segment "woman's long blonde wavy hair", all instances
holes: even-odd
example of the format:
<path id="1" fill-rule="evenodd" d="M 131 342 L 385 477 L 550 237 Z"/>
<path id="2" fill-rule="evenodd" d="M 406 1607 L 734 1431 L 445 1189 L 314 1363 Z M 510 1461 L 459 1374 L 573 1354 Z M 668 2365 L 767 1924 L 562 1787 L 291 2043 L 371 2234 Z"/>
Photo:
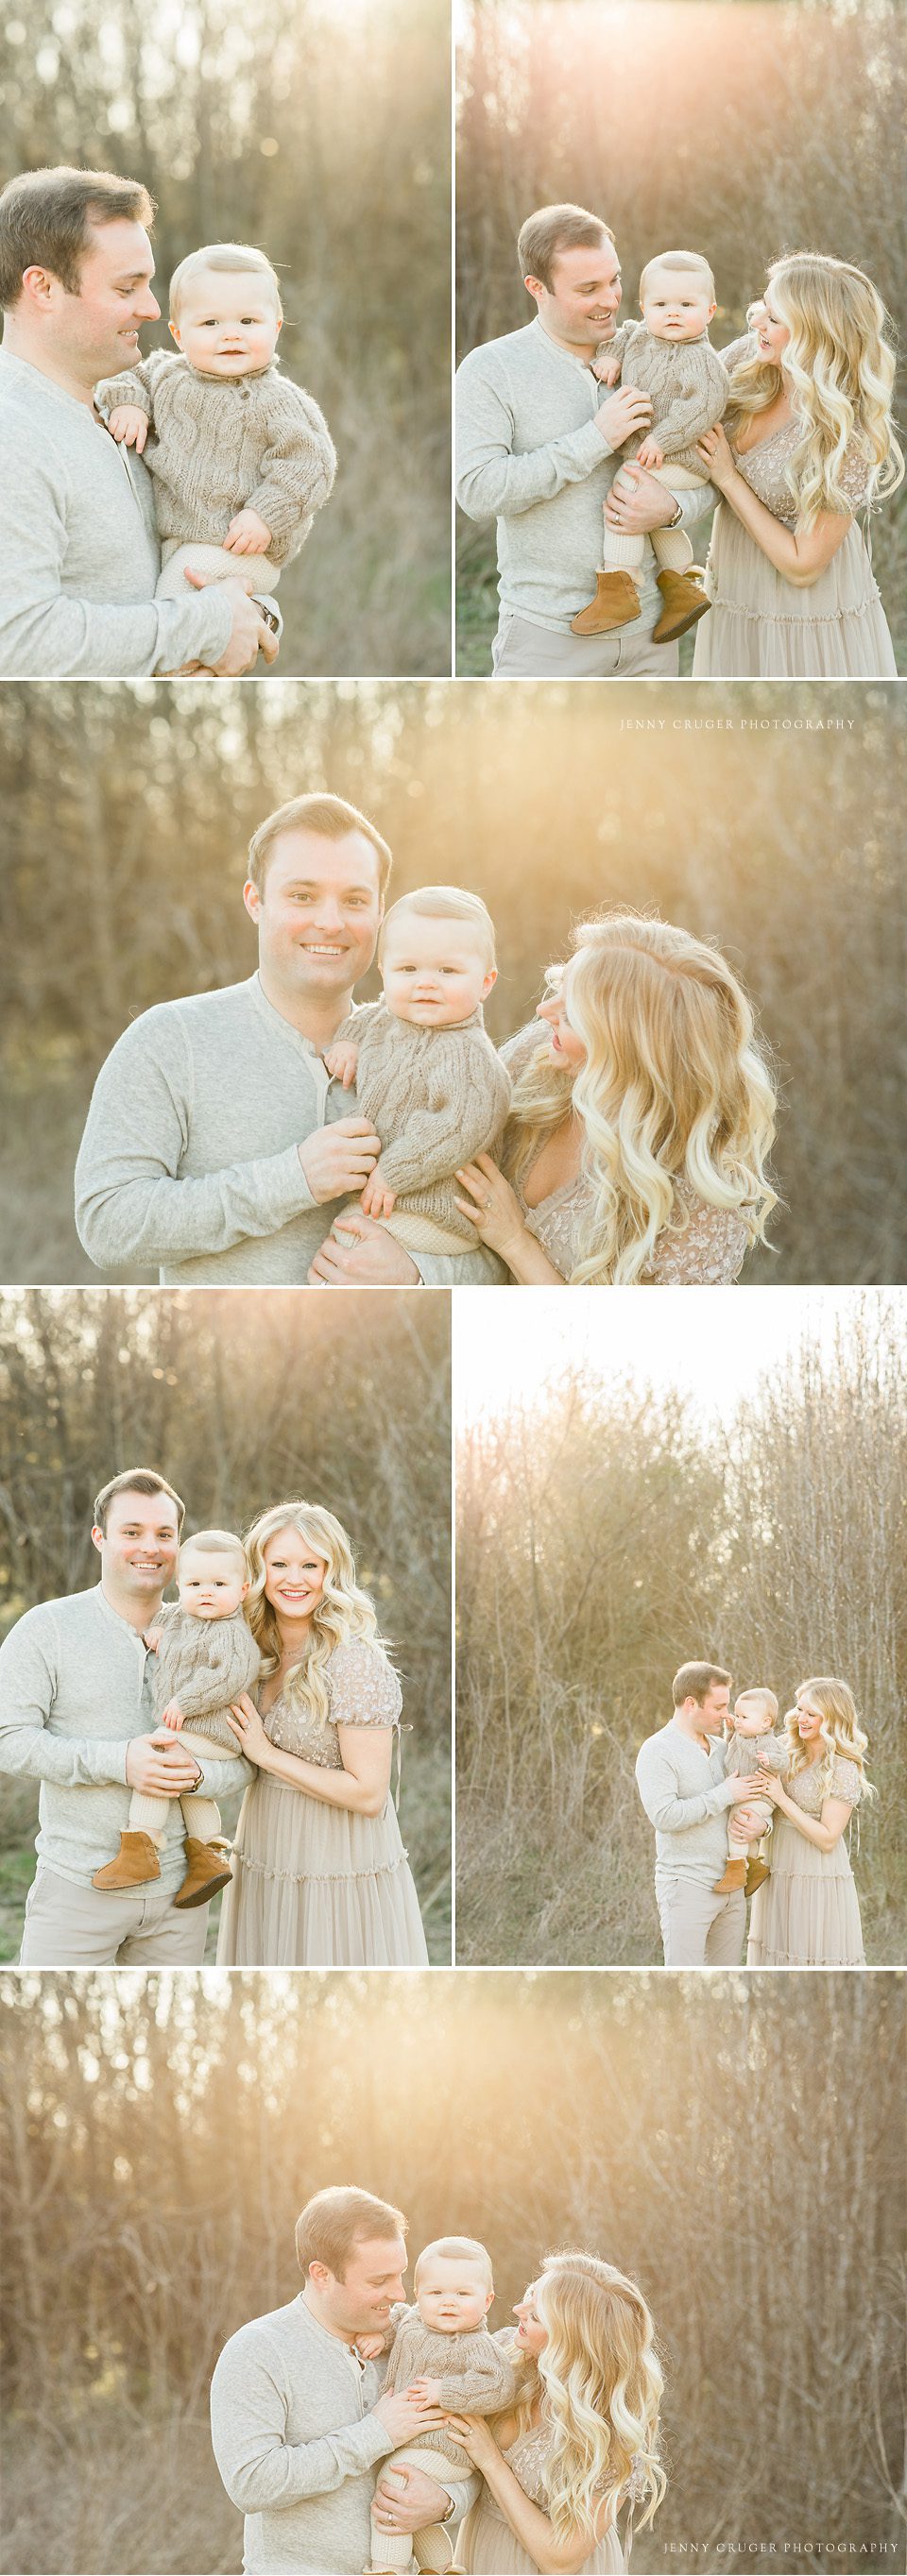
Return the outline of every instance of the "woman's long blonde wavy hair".
<path id="1" fill-rule="evenodd" d="M 385 1649 L 372 1600 L 356 1583 L 354 1559 L 347 1535 L 334 1515 L 322 1507 L 295 1500 L 273 1506 L 257 1518 L 244 1536 L 250 1575 L 250 1589 L 244 1605 L 246 1619 L 261 1654 L 265 1677 L 279 1666 L 281 1651 L 280 1633 L 275 1611 L 265 1595 L 266 1569 L 264 1551 L 270 1540 L 283 1528 L 292 1528 L 326 1565 L 325 1583 L 313 1616 L 311 1641 L 304 1659 L 290 1669 L 284 1686 L 287 1699 L 325 1719 L 331 1714 L 325 1667 L 336 1645 L 364 1638 Z"/>
<path id="2" fill-rule="evenodd" d="M 847 1684 L 838 1678 L 824 1676 L 810 1679 L 797 1686 L 794 1707 L 786 1713 L 785 1724 L 789 1755 L 788 1774 L 793 1775 L 807 1767 L 808 1755 L 797 1731 L 797 1702 L 804 1694 L 819 1707 L 822 1715 L 820 1740 L 824 1748 L 818 1763 L 820 1786 L 825 1797 L 832 1794 L 833 1767 L 836 1757 L 854 1764 L 861 1776 L 857 1804 L 876 1797 L 878 1793 L 865 1775 L 865 1755 L 868 1748 L 868 1737 L 861 1729 L 853 1696 Z"/>
<path id="3" fill-rule="evenodd" d="M 783 368 L 802 435 L 790 461 L 789 483 L 798 508 L 798 527 L 806 533 L 822 511 L 852 511 L 841 476 L 849 447 L 855 446 L 867 465 L 867 505 L 879 504 L 899 486 L 906 467 L 894 430 L 891 408 L 895 371 L 895 353 L 885 335 L 889 320 L 880 297 L 866 274 L 850 264 L 816 252 L 798 252 L 777 260 L 767 272 L 775 308 L 791 334 L 783 353 Z M 756 350 L 741 358 L 731 370 L 730 433 L 745 417 L 766 410 L 783 389 L 782 367 L 763 359 Z"/>
<path id="4" fill-rule="evenodd" d="M 545 2256 L 536 2288 L 536 2301 L 548 2335 L 537 2361 L 517 2350 L 511 2355 L 520 2385 L 515 2410 L 520 2431 L 526 2428 L 542 2387 L 542 2420 L 553 2439 L 545 2470 L 549 2512 L 557 2541 L 567 2542 L 577 2527 L 594 2539 L 597 2514 L 604 2498 L 616 2507 L 631 2483 L 635 2501 L 646 2506 L 637 2529 L 651 2523 L 666 2489 L 659 2453 L 659 2421 L 663 2382 L 650 2312 L 637 2285 L 604 2261 L 582 2252 L 567 2251 Z"/>
<path id="5" fill-rule="evenodd" d="M 765 1169 L 775 1130 L 775 1089 L 767 1062 L 757 1039 L 753 1009 L 719 949 L 654 916 L 618 911 L 582 920 L 571 933 L 575 955 L 565 966 L 548 969 L 549 989 L 563 989 L 570 1019 L 587 1052 L 578 1076 L 547 1061 L 547 1032 L 540 1022 L 537 1049 L 515 1079 L 504 1152 L 504 1171 L 516 1181 L 530 1168 L 545 1139 L 574 1108 L 585 1129 L 582 1171 L 590 1186 L 590 1205 L 581 1227 L 570 1284 L 633 1284 L 649 1268 L 658 1238 L 668 1224 L 686 1228 L 690 1210 L 676 1199 L 681 1180 L 698 1201 L 742 1216 L 752 1241 L 765 1239 L 765 1222 L 776 1200 Z"/>

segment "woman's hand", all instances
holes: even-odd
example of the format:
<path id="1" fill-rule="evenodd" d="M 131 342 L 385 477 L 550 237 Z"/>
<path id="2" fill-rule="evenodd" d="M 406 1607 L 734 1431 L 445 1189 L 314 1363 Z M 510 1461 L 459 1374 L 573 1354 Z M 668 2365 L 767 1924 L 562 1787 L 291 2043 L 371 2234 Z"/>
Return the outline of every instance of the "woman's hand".
<path id="1" fill-rule="evenodd" d="M 444 2419 L 446 2429 L 464 2449 L 474 2466 L 482 2473 L 500 2459 L 501 2454 L 493 2433 L 486 2419 L 473 2415 L 448 2415 Z"/>
<path id="2" fill-rule="evenodd" d="M 774 1806 L 780 1807 L 787 1803 L 787 1798 L 778 1776 L 768 1766 L 764 1765 L 760 1756 L 759 1766 L 758 1795 L 767 1800 Z"/>
<path id="3" fill-rule="evenodd" d="M 469 1194 L 468 1199 L 458 1198 L 456 1204 L 459 1210 L 470 1219 L 479 1240 L 507 1261 L 510 1248 L 520 1242 L 527 1231 L 516 1195 L 490 1155 L 485 1152 L 467 1166 L 457 1170 L 455 1177 Z"/>
<path id="4" fill-rule="evenodd" d="M 265 1732 L 262 1718 L 248 1694 L 243 1694 L 239 1701 L 231 1706 L 227 1714 L 227 1722 L 235 1736 L 242 1752 L 260 1769 L 268 1769 L 270 1765 L 272 1748 Z"/>
<path id="5" fill-rule="evenodd" d="M 719 491 L 724 491 L 736 478 L 737 466 L 723 427 L 719 424 L 705 432 L 696 445 L 695 451 L 701 461 L 707 477 Z"/>

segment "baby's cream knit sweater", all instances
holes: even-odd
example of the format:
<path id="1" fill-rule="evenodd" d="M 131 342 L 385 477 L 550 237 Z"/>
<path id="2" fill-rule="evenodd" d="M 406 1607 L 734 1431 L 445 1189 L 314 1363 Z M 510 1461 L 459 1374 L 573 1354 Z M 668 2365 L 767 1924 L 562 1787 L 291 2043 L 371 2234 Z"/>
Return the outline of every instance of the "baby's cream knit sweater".
<path id="1" fill-rule="evenodd" d="M 597 357 L 620 357 L 622 380 L 651 397 L 654 414 L 650 429 L 630 437 L 620 449 L 622 459 L 634 456 L 647 435 L 656 439 L 667 461 L 681 465 L 705 481 L 708 473 L 695 451 L 695 441 L 722 419 L 729 400 L 730 380 L 722 359 L 704 334 L 692 342 L 666 343 L 649 332 L 644 324 L 628 323 L 620 327 L 611 341 L 600 344 Z"/>
<path id="2" fill-rule="evenodd" d="M 158 529 L 163 542 L 223 544 L 231 520 L 242 507 L 255 509 L 272 533 L 265 560 L 279 568 L 300 550 L 315 514 L 330 495 L 336 472 L 336 455 L 324 417 L 311 396 L 280 373 L 276 361 L 254 374 L 228 379 L 210 378 L 189 365 L 184 356 L 156 349 L 134 369 L 100 383 L 95 390 L 95 405 L 105 419 L 119 406 L 137 407 L 146 413 L 153 428 L 142 457 L 153 478 Z"/>
<path id="3" fill-rule="evenodd" d="M 360 1115 L 369 1120 L 381 1140 L 381 1173 L 398 1198 L 396 1210 L 427 1217 L 473 1245 L 476 1232 L 455 1204 L 461 1188 L 454 1178 L 456 1169 L 482 1151 L 492 1151 L 504 1127 L 510 1105 L 511 1081 L 484 1027 L 480 1007 L 466 1020 L 448 1028 L 421 1028 L 395 1017 L 383 1001 L 356 1008 L 336 1034 L 357 1044 L 356 1094 Z"/>

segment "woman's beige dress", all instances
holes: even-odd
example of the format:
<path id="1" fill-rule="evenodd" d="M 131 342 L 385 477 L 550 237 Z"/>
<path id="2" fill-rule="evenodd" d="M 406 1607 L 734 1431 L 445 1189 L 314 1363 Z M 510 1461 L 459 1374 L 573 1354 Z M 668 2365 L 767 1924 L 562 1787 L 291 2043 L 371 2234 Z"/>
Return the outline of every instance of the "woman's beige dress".
<path id="1" fill-rule="evenodd" d="M 860 1910 L 844 1836 L 826 1853 L 807 1840 L 781 1811 L 777 1811 L 770 1844 L 771 1874 L 753 1897 L 746 1964 L 762 1966 L 861 1966 L 865 1964 Z M 826 1795 L 858 1805 L 861 1781 L 858 1765 L 835 1757 L 830 1790 L 821 1788 L 822 1763 L 810 1765 L 784 1781 L 787 1792 L 803 1813 L 818 1818 Z"/>
<path id="2" fill-rule="evenodd" d="M 481 2494 L 465 2518 L 460 2531 L 456 2556 L 468 2576 L 535 2576 L 540 2563 L 527 2554 L 484 2483 Z M 522 2433 L 503 2455 L 524 2491 L 542 2511 L 548 2512 L 545 2467 L 550 2441 L 548 2431 L 543 2427 Z M 582 2576 L 623 2576 L 625 2561 L 616 2526 L 612 2527 L 583 2562 Z"/>
<path id="3" fill-rule="evenodd" d="M 697 625 L 693 678 L 896 678 L 893 645 L 864 537 L 855 518 L 830 564 L 813 585 L 798 589 L 779 574 L 725 501 L 718 501 L 704 582 L 713 606 Z M 737 470 L 775 518 L 792 528 L 798 515 L 787 472 L 801 433 L 797 424 L 789 421 L 744 454 L 734 451 Z M 867 470 L 864 458 L 852 449 L 845 458 L 841 483 L 850 507 L 857 513 L 866 501 Z M 742 339 L 720 354 L 731 366 L 748 344 Z"/>
<path id="4" fill-rule="evenodd" d="M 752 1240 L 740 1213 L 715 1208 L 698 1199 L 683 1180 L 676 1185 L 677 1216 L 657 1239 L 652 1261 L 640 1284 L 734 1284 Z M 528 1206 L 518 1183 L 512 1184 L 526 1225 L 564 1280 L 569 1279 L 578 1257 L 577 1244 L 589 1202 L 589 1184 L 581 1174 L 533 1207 Z M 500 1051 L 510 1073 L 516 1077 L 545 1038 L 544 1024 L 536 1021 L 509 1040 Z"/>
<path id="5" fill-rule="evenodd" d="M 218 1965 L 419 1966 L 427 1964 L 427 1950 L 416 1895 L 390 1791 L 379 1817 L 370 1817 L 325 1803 L 260 1771 L 245 1793 L 233 1849 L 233 1880 L 225 1892 L 217 1951 Z M 331 1717 L 323 1721 L 281 1696 L 267 1710 L 266 1731 L 273 1744 L 319 1766 L 342 1771 L 338 1726 L 397 1726 L 402 1698 L 398 1679 L 379 1645 L 356 1638 L 336 1647 L 326 1667 Z"/>

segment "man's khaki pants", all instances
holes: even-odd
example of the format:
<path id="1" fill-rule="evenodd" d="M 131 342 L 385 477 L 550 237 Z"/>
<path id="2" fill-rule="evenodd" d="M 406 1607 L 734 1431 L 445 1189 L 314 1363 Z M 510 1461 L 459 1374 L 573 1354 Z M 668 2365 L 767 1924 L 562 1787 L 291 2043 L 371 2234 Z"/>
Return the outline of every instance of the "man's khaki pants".
<path id="1" fill-rule="evenodd" d="M 589 678 L 657 676 L 669 680 L 679 676 L 679 657 L 677 644 L 654 644 L 650 629 L 634 620 L 629 626 L 603 635 L 586 637 L 537 625 L 502 610 L 492 649 L 494 678 Z"/>
<path id="2" fill-rule="evenodd" d="M 200 1965 L 204 1957 L 208 1918 L 208 1905 L 177 1912 L 170 1893 L 162 1894 L 156 1881 L 147 1892 L 104 1892 L 53 1873 L 39 1862 L 37 1874 L 28 1895 L 19 1966 L 44 1967 Z"/>
<path id="3" fill-rule="evenodd" d="M 744 1891 L 718 1896 L 709 1883 L 661 1871 L 656 1873 L 656 1896 L 661 1926 L 665 1967 L 741 1965 L 747 1915 Z"/>

